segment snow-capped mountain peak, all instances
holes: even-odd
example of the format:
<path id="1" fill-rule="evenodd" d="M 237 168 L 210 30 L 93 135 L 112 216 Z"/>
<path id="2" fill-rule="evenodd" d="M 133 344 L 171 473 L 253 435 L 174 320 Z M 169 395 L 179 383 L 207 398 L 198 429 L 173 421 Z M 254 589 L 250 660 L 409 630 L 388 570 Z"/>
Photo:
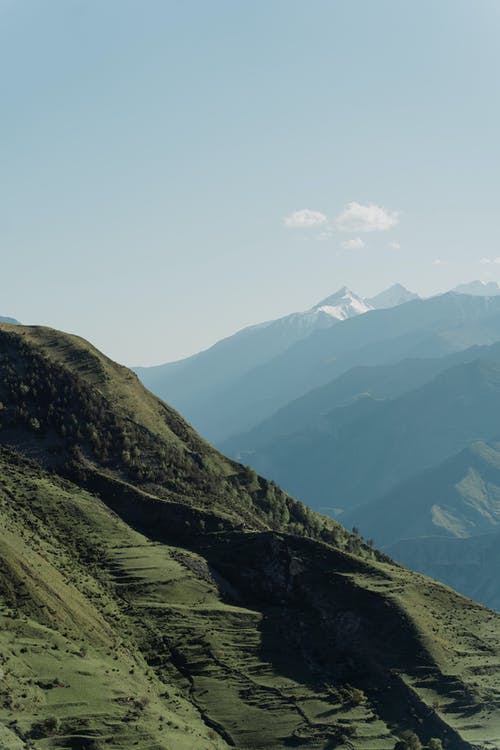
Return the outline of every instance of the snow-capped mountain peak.
<path id="1" fill-rule="evenodd" d="M 345 320 L 373 309 L 371 305 L 346 287 L 344 286 L 335 293 L 324 299 L 312 308 L 310 312 L 322 314 L 326 315 L 337 320 Z"/>

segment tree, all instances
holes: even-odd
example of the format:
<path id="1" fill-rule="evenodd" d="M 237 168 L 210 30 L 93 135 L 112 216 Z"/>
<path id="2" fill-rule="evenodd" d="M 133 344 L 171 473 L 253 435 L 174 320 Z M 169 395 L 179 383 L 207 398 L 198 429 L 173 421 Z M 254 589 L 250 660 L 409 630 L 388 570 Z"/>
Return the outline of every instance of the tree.
<path id="1" fill-rule="evenodd" d="M 402 738 L 396 745 L 394 750 L 422 750 L 422 746 L 420 741 L 418 737 L 413 731 L 407 731 L 402 733 Z"/>

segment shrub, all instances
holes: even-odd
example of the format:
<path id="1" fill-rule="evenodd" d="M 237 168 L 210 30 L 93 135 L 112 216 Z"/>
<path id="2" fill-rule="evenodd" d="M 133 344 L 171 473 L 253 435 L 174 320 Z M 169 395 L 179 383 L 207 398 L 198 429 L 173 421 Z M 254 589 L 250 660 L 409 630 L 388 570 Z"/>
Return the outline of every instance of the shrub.
<path id="1" fill-rule="evenodd" d="M 395 747 L 395 750 L 422 750 L 422 746 L 420 741 L 418 737 L 413 731 L 407 731 L 403 732 L 401 740 L 399 740 Z"/>

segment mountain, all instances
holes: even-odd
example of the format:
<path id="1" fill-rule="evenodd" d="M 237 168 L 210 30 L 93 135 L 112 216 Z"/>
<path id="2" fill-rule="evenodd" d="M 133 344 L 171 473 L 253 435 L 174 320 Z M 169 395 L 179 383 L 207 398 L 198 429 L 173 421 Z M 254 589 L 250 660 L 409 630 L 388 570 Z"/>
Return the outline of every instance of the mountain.
<path id="1" fill-rule="evenodd" d="M 353 366 L 392 363 L 407 357 L 435 357 L 476 344 L 492 343 L 498 336 L 499 300 L 488 296 L 494 287 L 473 281 L 460 295 L 454 292 L 424 300 L 397 283 L 373 298 L 363 299 L 344 287 L 309 310 L 247 328 L 217 343 L 210 349 L 178 362 L 135 370 L 146 386 L 181 410 L 202 434 L 217 444 L 258 424 L 286 404 L 316 387 L 327 383 Z M 479 299 L 476 289 L 484 291 Z"/>
<path id="2" fill-rule="evenodd" d="M 315 315 L 324 314 L 336 320 L 342 321 L 367 312 L 374 308 L 364 300 L 343 286 L 339 291 L 323 300 L 316 305 L 309 312 L 302 314 L 306 316 L 311 314 Z"/>
<path id="3" fill-rule="evenodd" d="M 239 380 L 253 379 L 253 372 L 260 367 L 273 367 L 274 360 L 315 334 L 337 327 L 339 322 L 343 322 L 371 311 L 374 306 L 343 286 L 334 294 L 322 300 L 307 311 L 292 314 L 276 320 L 249 327 L 217 343 L 209 349 L 181 361 L 152 367 L 134 369 L 144 384 L 159 396 L 174 404 L 209 438 L 219 440 L 239 430 L 239 424 L 233 425 L 229 416 L 229 428 L 225 428 L 226 415 L 222 413 L 225 408 L 218 402 L 225 399 L 224 394 L 229 390 L 239 391 Z M 384 298 L 392 305 L 396 304 L 396 297 L 403 299 L 412 294 L 398 284 L 380 295 L 379 307 L 383 305 Z M 238 396 L 239 408 L 244 408 L 245 400 Z M 274 411 L 272 402 L 265 408 Z M 263 405 L 257 405 L 258 414 Z M 214 406 L 212 411 L 210 405 L 213 401 Z"/>
<path id="4" fill-rule="evenodd" d="M 344 286 L 335 293 L 304 312 L 296 312 L 273 321 L 269 321 L 248 327 L 218 342 L 210 348 L 184 360 L 157 366 L 134 369 L 144 384 L 159 396 L 175 403 L 178 408 L 184 408 L 194 395 L 204 401 L 214 389 L 223 389 L 225 385 L 255 367 L 272 359 L 315 331 L 327 328 L 341 321 L 372 309 L 361 299 Z"/>
<path id="5" fill-rule="evenodd" d="M 478 359 L 483 359 L 500 363 L 500 342 L 487 346 L 475 346 L 441 357 L 404 359 L 391 365 L 367 366 L 353 367 L 326 385 L 314 389 L 287 404 L 270 417 L 245 433 L 234 436 L 221 444 L 221 448 L 228 454 L 251 462 L 254 454 L 265 454 L 269 443 L 280 440 L 285 436 L 300 433 L 315 426 L 320 429 L 326 424 L 327 415 L 336 408 L 350 405 L 358 399 L 368 397 L 378 400 L 394 399 L 423 385 L 445 370 L 457 364 L 466 363 Z"/>
<path id="6" fill-rule="evenodd" d="M 334 409 L 313 425 L 260 445 L 260 450 L 245 454 L 245 460 L 250 461 L 255 468 L 279 482 L 289 491 L 301 497 L 313 507 L 338 513 L 338 509 L 349 510 L 374 500 L 402 482 L 462 450 L 473 440 L 494 438 L 499 430 L 497 411 L 500 407 L 500 362 L 479 359 L 451 367 L 420 387 L 396 398 L 380 401 L 368 395 L 345 406 Z"/>
<path id="7" fill-rule="evenodd" d="M 414 732 L 426 744 L 433 738 L 456 750 L 498 746 L 500 715 L 500 616 L 456 594 L 452 590 L 393 563 L 334 522 L 307 509 L 270 482 L 221 455 L 194 432 L 178 413 L 143 388 L 133 373 L 112 362 L 82 339 L 52 330 L 0 324 L 0 620 L 0 746 L 12 750 L 30 747 L 94 750 L 106 747 L 164 750 L 263 749 L 348 747 L 360 750 L 415 746 Z"/>
<path id="8" fill-rule="evenodd" d="M 382 497 L 347 514 L 344 520 L 348 524 L 359 525 L 361 532 L 371 537 L 391 555 L 413 569 L 434 577 L 492 608 L 500 609 L 500 587 L 492 573 L 498 566 L 500 531 L 500 443 L 493 441 L 489 443 L 477 441 L 444 462 L 404 482 Z"/>
<path id="9" fill-rule="evenodd" d="M 327 384 L 353 367 L 392 364 L 407 358 L 428 358 L 441 356 L 479 344 L 491 344 L 497 340 L 500 327 L 500 297 L 488 298 L 450 294 L 424 300 L 413 300 L 395 308 L 371 311 L 312 334 L 268 362 L 226 382 L 223 387 L 211 389 L 202 397 L 200 388 L 183 401 L 183 408 L 188 417 L 203 434 L 220 446 L 230 437 L 248 430 L 270 416 L 286 404 L 317 387 Z M 198 382 L 203 382 L 203 372 L 198 371 Z"/>
<path id="10" fill-rule="evenodd" d="M 496 421 L 495 396 L 487 395 L 491 375 L 500 364 L 500 343 L 489 346 L 475 347 L 440 358 L 407 360 L 388 366 L 354 368 L 333 382 L 298 399 L 249 432 L 224 443 L 224 450 L 251 464 L 318 507 L 337 515 L 343 509 L 337 498 L 356 506 L 340 515 L 345 526 L 359 528 L 361 533 L 404 564 L 446 583 L 489 606 L 498 607 L 500 591 L 487 572 L 491 554 L 484 554 L 481 566 L 474 563 L 475 558 L 468 555 L 467 570 L 457 573 L 452 563 L 442 564 L 441 550 L 456 551 L 458 561 L 460 544 L 445 544 L 443 537 L 478 537 L 477 543 L 467 543 L 480 556 L 480 540 L 497 530 L 500 519 L 500 453 L 495 442 L 486 443 L 476 438 L 500 435 Z M 394 485 L 380 492 L 379 480 Z M 481 396 L 483 374 L 488 385 Z M 436 389 L 440 374 L 442 391 Z M 442 460 L 443 450 L 451 456 Z M 402 470 L 408 478 L 400 480 Z M 408 412 L 410 402 L 416 407 Z M 478 375 L 475 386 L 473 372 Z M 462 387 L 455 388 L 462 378 Z"/>
<path id="11" fill-rule="evenodd" d="M 490 282 L 475 280 L 475 281 L 459 285 L 452 290 L 456 293 L 468 295 L 489 297 L 487 296 L 496 296 L 500 295 L 500 288 L 497 282 L 492 281 Z"/>
<path id="12" fill-rule="evenodd" d="M 10 317 L 6 317 L 0 316 L 0 323 L 19 324 L 19 323 L 20 322 L 15 319 Z"/>
<path id="13" fill-rule="evenodd" d="M 369 306 L 375 309 L 381 309 L 394 307 L 419 298 L 419 295 L 410 291 L 400 284 L 397 283 L 371 298 L 367 299 L 366 302 Z"/>
<path id="14" fill-rule="evenodd" d="M 370 534 L 380 546 L 389 545 L 410 537 L 444 536 L 462 538 L 486 534 L 497 530 L 500 525 L 500 445 L 494 441 L 487 443 L 477 440 L 452 457 L 398 485 L 388 493 L 348 514 L 347 523 L 361 524 L 361 530 Z"/>
<path id="15" fill-rule="evenodd" d="M 496 573 L 500 565 L 500 532 L 465 538 L 433 536 L 403 539 L 387 546 L 387 550 L 393 557 L 415 570 L 439 580 L 460 591 L 465 595 L 498 611 L 500 610 L 500 593 Z"/>

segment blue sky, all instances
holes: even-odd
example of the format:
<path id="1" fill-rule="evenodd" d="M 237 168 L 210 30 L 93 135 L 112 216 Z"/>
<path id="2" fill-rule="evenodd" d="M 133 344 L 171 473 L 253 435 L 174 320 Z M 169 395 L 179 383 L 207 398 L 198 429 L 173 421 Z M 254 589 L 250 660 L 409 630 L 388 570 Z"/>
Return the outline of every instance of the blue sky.
<path id="1" fill-rule="evenodd" d="M 500 280 L 499 176 L 500 172 L 500 2 L 494 0 L 169 0 L 0 0 L 0 252 L 2 279 L 0 313 L 80 333 L 120 362 L 146 365 L 188 355 L 243 326 L 310 306 L 344 284 L 367 296 L 397 281 L 427 295 L 475 278 Z"/>

